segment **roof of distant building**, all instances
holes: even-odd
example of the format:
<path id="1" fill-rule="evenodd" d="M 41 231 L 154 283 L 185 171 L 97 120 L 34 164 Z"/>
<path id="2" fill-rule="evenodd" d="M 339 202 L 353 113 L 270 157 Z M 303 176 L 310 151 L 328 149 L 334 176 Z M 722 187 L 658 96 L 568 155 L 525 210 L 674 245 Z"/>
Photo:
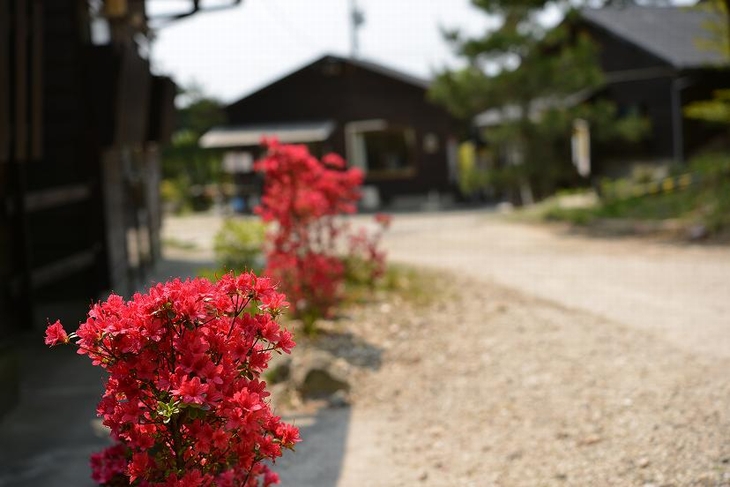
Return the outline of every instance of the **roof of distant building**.
<path id="1" fill-rule="evenodd" d="M 268 88 L 308 68 L 319 64 L 336 63 L 348 63 L 368 71 L 372 72 L 424 89 L 428 89 L 431 83 L 430 81 L 372 61 L 365 60 L 361 58 L 344 57 L 331 54 L 327 54 L 298 68 L 235 101 L 230 105 L 233 105 L 251 97 Z"/>
<path id="2" fill-rule="evenodd" d="M 725 28 L 726 24 L 719 15 L 706 8 L 688 7 L 654 7 L 629 5 L 611 6 L 598 9 L 585 8 L 581 12 L 582 18 L 591 23 L 624 39 L 664 60 L 676 68 L 696 68 L 715 65 L 727 65 L 730 60 L 726 54 L 703 45 L 712 39 L 712 34 L 707 25 L 719 20 L 718 26 Z"/>
<path id="3" fill-rule="evenodd" d="M 359 58 L 347 58 L 329 55 L 324 58 L 325 59 L 337 60 L 341 62 L 348 62 L 365 69 L 417 86 L 427 89 L 431 83 L 429 80 L 406 73 L 381 64 Z"/>

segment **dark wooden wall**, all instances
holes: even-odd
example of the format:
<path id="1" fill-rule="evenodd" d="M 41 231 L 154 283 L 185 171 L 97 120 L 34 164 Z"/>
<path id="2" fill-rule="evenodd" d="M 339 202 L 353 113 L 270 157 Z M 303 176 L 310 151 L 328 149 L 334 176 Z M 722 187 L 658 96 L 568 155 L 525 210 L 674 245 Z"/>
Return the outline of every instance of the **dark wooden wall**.
<path id="1" fill-rule="evenodd" d="M 17 373 L 13 341 L 23 324 L 32 318 L 31 297 L 32 290 L 31 271 L 31 257 L 27 250 L 30 226 L 25 216 L 38 202 L 27 199 L 31 167 L 43 157 L 42 134 L 42 116 L 43 93 L 40 88 L 43 77 L 42 57 L 44 45 L 40 34 L 43 22 L 43 3 L 38 0 L 0 0 L 0 197 L 0 280 L 3 284 L 0 299 L 0 379 L 4 392 L 0 397 L 0 414 L 12 404 L 17 393 Z"/>
<path id="2" fill-rule="evenodd" d="M 109 290 L 126 293 L 138 286 L 159 252 L 159 168 L 158 145 L 169 137 L 175 87 L 170 80 L 151 77 L 148 62 L 140 57 L 128 30 L 119 29 L 126 37 L 105 46 L 91 45 L 87 0 L 0 0 L 0 390 L 0 414 L 12 403 L 18 375 L 14 365 L 20 340 L 29 335 L 35 343 L 46 320 L 64 319 L 71 330 L 82 320 L 90 302 Z"/>
<path id="3" fill-rule="evenodd" d="M 581 28 L 590 35 L 599 47 L 599 62 L 606 76 L 607 85 L 601 94 L 616 103 L 620 113 L 627 110 L 638 111 L 641 115 L 646 116 L 651 124 L 651 129 L 646 141 L 630 146 L 630 152 L 619 155 L 625 160 L 633 158 L 646 161 L 667 161 L 679 156 L 683 161 L 705 146 L 722 132 L 716 127 L 682 117 L 682 142 L 675 141 L 675 129 L 672 122 L 677 115 L 677 101 L 680 109 L 693 101 L 711 98 L 713 90 L 730 86 L 729 70 L 705 69 L 685 69 L 673 66 L 666 61 L 593 24 L 584 24 Z M 612 148 L 618 150 L 626 149 L 622 143 Z M 681 146 L 681 154 L 674 153 Z"/>
<path id="4" fill-rule="evenodd" d="M 723 70 L 704 71 L 700 70 L 696 72 L 689 71 L 683 74 L 688 86 L 682 90 L 682 103 L 686 105 L 693 102 L 712 99 L 715 91 L 719 89 L 730 89 L 730 67 Z M 692 119 L 684 119 L 684 139 L 685 157 L 691 157 L 698 152 L 706 149 L 723 139 L 725 148 L 730 146 L 730 142 L 726 124 L 714 124 Z"/>

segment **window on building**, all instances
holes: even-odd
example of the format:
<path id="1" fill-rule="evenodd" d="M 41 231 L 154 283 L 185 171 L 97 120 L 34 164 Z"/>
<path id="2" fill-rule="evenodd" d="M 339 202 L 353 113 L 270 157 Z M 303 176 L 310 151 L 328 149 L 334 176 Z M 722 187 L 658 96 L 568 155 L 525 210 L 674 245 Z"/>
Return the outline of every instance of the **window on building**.
<path id="1" fill-rule="evenodd" d="M 391 125 L 381 119 L 349 123 L 347 127 L 348 151 L 348 160 L 351 166 L 360 167 L 368 177 L 388 177 L 411 176 L 415 171 L 415 132 L 412 128 Z"/>

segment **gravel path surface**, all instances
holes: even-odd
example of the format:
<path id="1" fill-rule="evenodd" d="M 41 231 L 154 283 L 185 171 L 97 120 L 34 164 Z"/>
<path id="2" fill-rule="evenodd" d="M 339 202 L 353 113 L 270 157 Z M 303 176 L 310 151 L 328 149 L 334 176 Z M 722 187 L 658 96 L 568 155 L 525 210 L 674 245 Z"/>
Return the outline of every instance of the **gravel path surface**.
<path id="1" fill-rule="evenodd" d="M 493 282 L 573 308 L 580 309 L 638 329 L 648 330 L 688 351 L 730 358 L 730 248 L 680 244 L 632 238 L 592 238 L 569 234 L 564 228 L 508 223 L 497 215 L 480 212 L 398 215 L 394 220 L 393 231 L 386 235 L 386 243 L 393 260 L 452 271 L 488 282 Z"/>
<path id="2" fill-rule="evenodd" d="M 345 458 L 338 486 L 568 486 L 730 486 L 730 362 L 724 359 L 701 359 L 655 339 L 648 333 L 495 286 L 457 279 L 448 286 L 434 282 L 434 292 L 451 288 L 449 298 L 426 310 L 392 302 L 356 315 L 351 329 L 384 351 L 379 371 L 357 373 Z"/>
<path id="3" fill-rule="evenodd" d="M 295 455 L 284 458 L 278 465 L 284 486 L 312 487 L 407 486 L 681 486 L 730 487 L 730 249 L 689 247 L 634 240 L 600 240 L 562 234 L 546 228 L 509 224 L 480 213 L 397 216 L 387 243 L 392 259 L 446 271 L 432 279 L 433 305 L 417 307 L 401 301 L 380 302 L 352 311 L 346 327 L 371 349 L 381 351 L 378 369 L 352 367 L 352 407 L 296 414 L 305 439 Z M 202 220 L 191 226 L 175 221 L 167 226 L 180 240 L 203 240 L 212 220 Z"/>

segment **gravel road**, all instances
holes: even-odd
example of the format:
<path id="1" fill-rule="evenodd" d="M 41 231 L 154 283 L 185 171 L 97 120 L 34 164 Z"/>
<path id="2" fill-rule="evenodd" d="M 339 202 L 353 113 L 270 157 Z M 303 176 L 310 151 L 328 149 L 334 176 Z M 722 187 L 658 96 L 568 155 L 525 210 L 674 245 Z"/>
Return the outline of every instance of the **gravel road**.
<path id="1" fill-rule="evenodd" d="M 425 310 L 395 303 L 356 313 L 351 329 L 383 349 L 383 365 L 377 372 L 355 375 L 354 397 L 341 472 L 336 485 L 342 487 L 375 486 L 549 486 L 730 487 L 730 360 L 696 355 L 656 338 L 650 333 L 497 286 L 472 280 L 443 278 L 433 289 L 448 297 Z M 289 485 L 301 485 L 292 476 Z"/>
<path id="2" fill-rule="evenodd" d="M 572 308 L 584 310 L 634 328 L 646 330 L 688 351 L 730 358 L 730 248 L 674 244 L 626 238 L 600 239 L 572 235 L 559 228 L 508 223 L 498 216 L 476 212 L 438 213 L 398 217 L 386 243 L 393 260 L 452 271 L 488 282 L 492 282 Z"/>
<path id="3" fill-rule="evenodd" d="M 730 487 L 730 249 L 631 239 L 595 239 L 567 234 L 554 228 L 509 224 L 491 213 L 398 214 L 385 242 L 392 260 L 443 270 L 432 279 L 433 303 L 425 307 L 389 300 L 351 311 L 346 328 L 381 354 L 379 369 L 353 369 L 352 407 L 293 416 L 302 427 L 304 443 L 278 464 L 284 486 L 322 487 L 397 486 L 681 486 Z M 183 241 L 199 241 L 201 255 L 209 251 L 205 239 L 216 219 L 193 222 L 169 221 L 165 232 Z"/>

